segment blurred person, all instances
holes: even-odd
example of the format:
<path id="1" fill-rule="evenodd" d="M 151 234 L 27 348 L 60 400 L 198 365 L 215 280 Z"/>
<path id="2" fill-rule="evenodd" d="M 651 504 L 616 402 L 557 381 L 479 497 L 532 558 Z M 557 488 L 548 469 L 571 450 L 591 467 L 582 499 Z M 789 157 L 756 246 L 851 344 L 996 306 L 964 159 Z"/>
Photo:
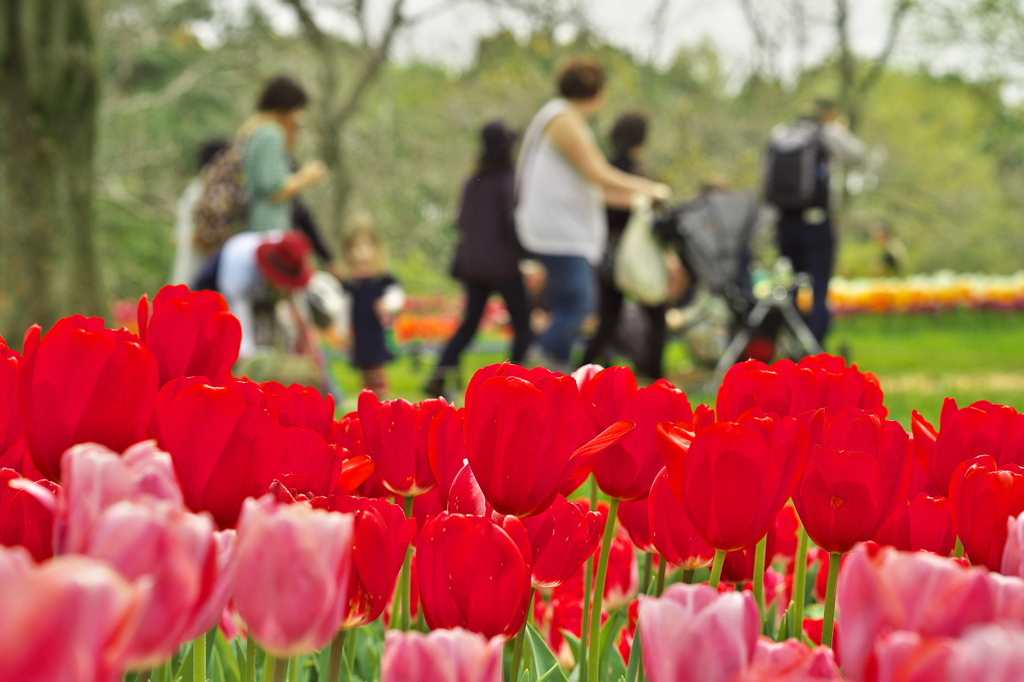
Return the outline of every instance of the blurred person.
<path id="1" fill-rule="evenodd" d="M 268 309 L 268 317 L 261 318 L 273 320 L 274 303 L 278 295 L 291 293 L 305 288 L 312 276 L 311 245 L 308 238 L 297 230 L 276 230 L 267 232 L 242 232 L 228 239 L 221 250 L 215 288 L 223 294 L 232 312 L 239 320 L 242 330 L 242 336 L 239 359 L 244 360 L 255 355 L 259 348 L 273 342 L 273 333 L 261 333 L 258 308 Z"/>
<path id="2" fill-rule="evenodd" d="M 829 329 L 831 317 L 827 302 L 828 285 L 834 269 L 836 244 L 831 196 L 831 178 L 834 164 L 851 165 L 863 163 L 867 152 L 865 144 L 850 131 L 835 102 L 822 99 L 817 101 L 815 114 L 801 119 L 789 127 L 777 126 L 772 132 L 766 186 L 766 200 L 778 209 L 777 239 L 780 255 L 789 259 L 795 272 L 807 273 L 812 279 L 813 303 L 808 325 L 816 339 L 822 343 Z"/>
<path id="3" fill-rule="evenodd" d="M 878 260 L 874 269 L 876 275 L 886 277 L 900 277 L 904 275 L 908 256 L 906 246 L 896 234 L 890 222 L 886 220 L 878 220 L 872 225 L 871 236 L 878 246 Z"/>
<path id="4" fill-rule="evenodd" d="M 339 278 L 346 293 L 350 298 L 352 349 L 352 364 L 361 370 L 364 388 L 369 388 L 382 397 L 387 394 L 388 384 L 385 364 L 395 359 L 393 344 L 393 325 L 395 316 L 404 306 L 406 296 L 394 276 L 387 271 L 387 253 L 369 214 L 357 214 L 346 225 L 342 238 L 342 251 L 345 262 Z"/>
<path id="5" fill-rule="evenodd" d="M 294 210 L 291 200 L 302 191 L 320 182 L 326 176 L 326 166 L 320 161 L 308 161 L 292 173 L 292 155 L 308 102 L 308 96 L 300 85 L 289 77 L 279 76 L 267 82 L 258 100 L 257 113 L 241 126 L 238 133 L 239 142 L 242 146 L 242 169 L 249 206 L 246 227 L 248 231 L 261 232 L 277 229 L 285 229 L 292 224 Z"/>
<path id="6" fill-rule="evenodd" d="M 608 205 L 606 212 L 608 235 L 604 257 L 598 269 L 599 309 L 599 324 L 586 349 L 580 364 L 588 364 L 600 361 L 605 365 L 609 364 L 609 356 L 622 318 L 624 295 L 615 283 L 614 272 L 614 256 L 623 233 L 631 215 L 631 210 Z M 614 123 L 610 136 L 612 151 L 609 161 L 613 167 L 630 174 L 643 175 L 641 165 L 649 124 L 645 114 L 634 112 L 621 115 Z M 643 352 L 632 354 L 638 375 L 653 380 L 663 377 L 662 359 L 666 336 L 665 303 L 640 306 L 646 323 L 643 327 L 643 338 L 639 344 Z"/>
<path id="7" fill-rule="evenodd" d="M 528 299 L 520 266 L 520 247 L 515 233 L 514 210 L 515 205 L 513 151 L 516 135 L 501 121 L 492 121 L 481 129 L 482 150 L 474 172 L 464 185 L 457 223 L 460 235 L 452 270 L 452 275 L 463 283 L 466 299 L 462 322 L 440 355 L 439 362 L 424 391 L 431 396 L 444 396 L 448 380 L 457 377 L 460 357 L 477 332 L 489 297 L 496 292 L 504 299 L 514 333 L 510 354 L 512 363 L 521 364 L 532 337 Z"/>
<path id="8" fill-rule="evenodd" d="M 207 140 L 200 144 L 197 157 L 197 168 L 199 172 L 190 182 L 179 199 L 176 211 L 175 238 L 176 245 L 174 261 L 170 277 L 170 284 L 192 284 L 203 259 L 203 254 L 195 247 L 194 236 L 195 225 L 193 215 L 194 209 L 203 191 L 204 182 L 200 172 L 216 157 L 230 146 L 227 140 L 218 138 Z"/>
<path id="9" fill-rule="evenodd" d="M 558 96 L 544 105 L 529 124 L 525 134 L 517 166 L 516 183 L 517 194 L 516 227 L 519 240 L 526 251 L 546 267 L 546 298 L 550 308 L 550 323 L 530 351 L 530 363 L 568 372 L 573 343 L 585 318 L 595 309 L 595 267 L 602 259 L 607 233 L 605 205 L 629 208 L 634 194 L 643 194 L 662 201 L 672 193 L 667 186 L 615 168 L 602 156 L 587 121 L 603 107 L 605 100 L 605 70 L 599 62 L 590 58 L 576 58 L 563 65 L 557 77 Z"/>

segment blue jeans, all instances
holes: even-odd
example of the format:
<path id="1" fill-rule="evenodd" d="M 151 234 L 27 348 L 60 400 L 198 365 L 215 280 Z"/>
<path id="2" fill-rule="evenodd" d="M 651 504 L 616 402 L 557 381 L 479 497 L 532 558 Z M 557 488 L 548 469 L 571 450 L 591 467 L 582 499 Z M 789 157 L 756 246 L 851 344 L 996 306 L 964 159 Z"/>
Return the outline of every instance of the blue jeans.
<path id="1" fill-rule="evenodd" d="M 585 319 L 596 308 L 595 269 L 583 256 L 557 255 L 542 255 L 536 256 L 546 268 L 546 295 L 550 310 L 550 324 L 537 341 L 543 352 L 553 359 L 563 363 L 569 362 L 573 344 Z"/>

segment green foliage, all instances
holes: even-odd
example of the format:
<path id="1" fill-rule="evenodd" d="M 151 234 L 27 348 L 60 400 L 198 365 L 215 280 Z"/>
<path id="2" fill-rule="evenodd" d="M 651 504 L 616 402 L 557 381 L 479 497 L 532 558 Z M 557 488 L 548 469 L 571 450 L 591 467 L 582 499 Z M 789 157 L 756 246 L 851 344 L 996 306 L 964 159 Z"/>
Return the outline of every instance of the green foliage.
<path id="1" fill-rule="evenodd" d="M 522 39 L 505 30 L 480 40 L 475 62 L 462 73 L 418 62 L 387 65 L 343 134 L 343 150 L 355 181 L 349 208 L 369 210 L 392 250 L 393 266 L 413 292 L 453 288 L 446 275 L 456 237 L 453 225 L 462 185 L 479 153 L 478 128 L 498 116 L 520 131 L 554 90 L 553 73 L 566 57 L 584 52 L 598 55 L 609 69 L 609 99 L 592 126 L 601 145 L 617 114 L 640 108 L 653 119 L 646 161 L 653 173 L 673 186 L 680 201 L 695 192 L 703 175 L 723 172 L 740 189 L 758 192 L 763 148 L 771 125 L 795 117 L 813 97 L 836 90 L 834 63 L 811 67 L 791 86 L 753 78 L 735 93 L 714 49 L 706 45 L 681 50 L 667 68 L 657 69 L 586 35 L 562 44 L 543 31 Z M 260 20 L 237 30 L 217 49 L 203 49 L 187 30 L 188 22 L 201 16 L 205 2 L 167 3 L 156 0 L 116 0 L 106 26 L 104 107 L 100 123 L 98 225 L 106 285 L 114 297 L 132 298 L 163 285 L 172 257 L 171 233 L 176 200 L 194 172 L 195 147 L 205 138 L 229 136 L 252 111 L 257 91 L 265 77 L 282 72 L 297 74 L 317 101 L 319 85 L 311 67 L 317 57 L 301 39 L 273 34 Z M 840 273 L 868 273 L 875 254 L 865 236 L 874 220 L 887 218 L 907 245 L 913 269 L 1008 272 L 1020 266 L 1015 256 L 1024 248 L 1024 231 L 1014 228 L 1024 204 L 1024 115 L 1000 101 L 998 83 L 977 83 L 889 69 L 863 104 L 858 133 L 873 147 L 884 148 L 888 159 L 873 171 L 878 182 L 846 201 L 841 222 Z M 307 192 L 315 211 L 324 216 L 330 191 L 326 184 Z M 340 49 L 342 77 L 352 77 L 359 55 L 352 49 Z M 309 125 L 298 146 L 298 158 L 315 156 L 314 129 Z"/>

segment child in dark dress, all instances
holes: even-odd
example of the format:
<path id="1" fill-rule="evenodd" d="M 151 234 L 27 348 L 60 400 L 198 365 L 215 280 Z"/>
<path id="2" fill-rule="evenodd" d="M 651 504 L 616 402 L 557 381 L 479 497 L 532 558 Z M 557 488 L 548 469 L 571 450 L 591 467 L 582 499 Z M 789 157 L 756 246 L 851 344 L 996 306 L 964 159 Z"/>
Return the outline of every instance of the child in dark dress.
<path id="1" fill-rule="evenodd" d="M 372 389 L 379 397 L 387 393 L 388 385 L 384 364 L 396 358 L 387 341 L 394 317 L 404 306 L 405 294 L 393 276 L 386 271 L 386 253 L 370 217 L 361 214 L 349 221 L 343 236 L 342 247 L 346 263 L 341 283 L 351 299 L 352 364 L 362 371 L 364 387 Z"/>

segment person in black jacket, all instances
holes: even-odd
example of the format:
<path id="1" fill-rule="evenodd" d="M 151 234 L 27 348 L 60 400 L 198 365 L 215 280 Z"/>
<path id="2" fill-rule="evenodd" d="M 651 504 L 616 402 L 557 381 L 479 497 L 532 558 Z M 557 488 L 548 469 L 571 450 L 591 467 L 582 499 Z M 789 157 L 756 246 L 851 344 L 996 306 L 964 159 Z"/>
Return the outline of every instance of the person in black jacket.
<path id="1" fill-rule="evenodd" d="M 608 229 L 608 242 L 604 260 L 598 269 L 599 299 L 599 322 L 597 330 L 588 343 L 582 359 L 582 365 L 600 361 L 607 365 L 607 355 L 617 336 L 623 311 L 624 295 L 614 282 L 614 256 L 631 214 L 631 210 L 610 207 L 606 209 Z M 644 114 L 635 112 L 621 115 L 614 124 L 610 136 L 612 155 L 609 161 L 615 167 L 628 173 L 643 174 L 639 166 L 648 130 L 648 119 Z M 657 379 L 663 376 L 662 359 L 666 337 L 665 304 L 641 307 L 647 320 L 646 331 L 641 358 L 637 363 L 636 374 L 648 379 Z"/>
<path id="2" fill-rule="evenodd" d="M 453 276 L 462 282 L 466 293 L 466 303 L 461 324 L 442 352 L 436 369 L 424 390 L 428 394 L 436 396 L 444 395 L 447 381 L 457 373 L 461 354 L 473 339 L 480 324 L 487 301 L 492 293 L 499 293 L 505 301 L 514 333 L 511 349 L 511 362 L 521 363 L 532 338 L 528 300 L 519 266 L 520 252 L 514 224 L 515 188 L 512 150 L 517 136 L 500 121 L 491 121 L 481 131 L 483 149 L 475 171 L 465 184 L 457 223 L 460 235 L 452 270 Z"/>

